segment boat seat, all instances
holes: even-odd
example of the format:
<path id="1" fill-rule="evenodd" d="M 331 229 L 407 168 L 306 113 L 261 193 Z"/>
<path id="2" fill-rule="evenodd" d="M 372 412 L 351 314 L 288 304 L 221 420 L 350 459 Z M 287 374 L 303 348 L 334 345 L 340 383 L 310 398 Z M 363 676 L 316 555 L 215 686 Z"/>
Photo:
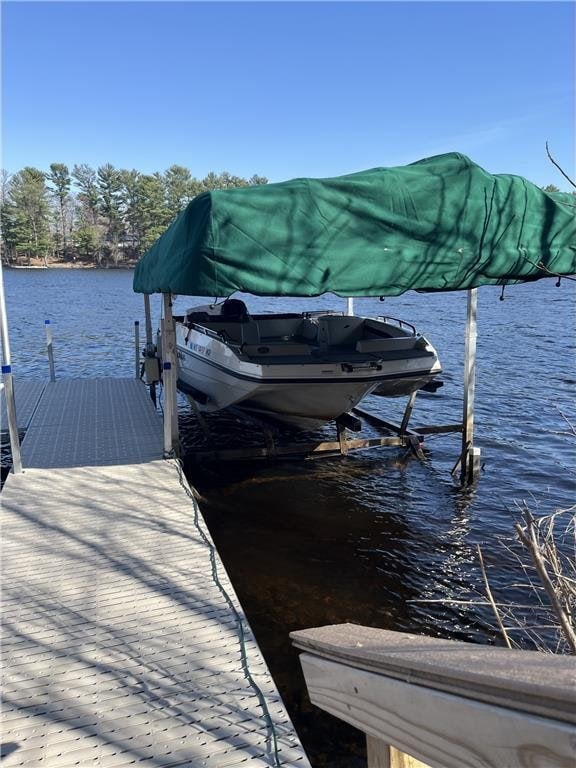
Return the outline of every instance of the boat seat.
<path id="1" fill-rule="evenodd" d="M 363 319 L 353 316 L 325 316 L 318 319 L 319 332 L 318 337 L 321 348 L 325 349 L 331 347 L 344 347 L 348 346 L 353 349 L 356 342 L 362 337 L 363 331 Z"/>
<path id="2" fill-rule="evenodd" d="M 252 320 L 250 320 L 241 324 L 240 328 L 241 336 L 241 344 L 246 345 L 258 345 L 260 341 L 260 335 L 258 323 Z"/>
<path id="3" fill-rule="evenodd" d="M 220 315 L 222 319 L 231 322 L 238 322 L 243 323 L 249 321 L 250 318 L 247 307 L 243 301 L 238 299 L 226 299 L 221 306 Z"/>
<path id="4" fill-rule="evenodd" d="M 318 332 L 319 328 L 318 323 L 308 318 L 304 318 L 299 325 L 294 335 L 295 339 L 304 341 L 310 344 L 317 344 Z"/>
<path id="5" fill-rule="evenodd" d="M 402 349 L 411 349 L 414 345 L 414 337 L 398 337 L 362 339 L 356 342 L 355 346 L 355 350 L 360 353 L 369 353 L 390 352 Z"/>

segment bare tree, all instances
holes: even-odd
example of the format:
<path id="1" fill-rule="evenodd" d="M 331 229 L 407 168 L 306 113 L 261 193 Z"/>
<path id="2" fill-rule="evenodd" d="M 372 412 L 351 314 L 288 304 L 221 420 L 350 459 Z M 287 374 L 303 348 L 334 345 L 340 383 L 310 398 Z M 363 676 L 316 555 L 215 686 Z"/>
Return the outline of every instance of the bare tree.
<path id="1" fill-rule="evenodd" d="M 546 142 L 546 150 L 548 157 L 552 163 L 560 172 L 576 190 L 576 184 L 567 174 L 556 160 L 555 160 L 550 151 L 548 142 Z"/>

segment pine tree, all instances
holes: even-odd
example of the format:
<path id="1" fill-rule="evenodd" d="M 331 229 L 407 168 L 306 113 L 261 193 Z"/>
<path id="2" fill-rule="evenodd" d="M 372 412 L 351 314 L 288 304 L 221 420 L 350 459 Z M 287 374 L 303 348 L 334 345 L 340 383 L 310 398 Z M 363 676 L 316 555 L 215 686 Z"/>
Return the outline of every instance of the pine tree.
<path id="1" fill-rule="evenodd" d="M 96 177 L 96 172 L 85 163 L 80 165 L 74 165 L 72 176 L 79 191 L 78 198 L 83 214 L 80 219 L 86 224 L 97 225 L 98 221 L 99 194 Z"/>
<path id="2" fill-rule="evenodd" d="M 2 207 L 2 220 L 3 238 L 8 249 L 15 255 L 22 255 L 28 258 L 28 263 L 33 258 L 43 258 L 46 264 L 50 248 L 50 233 L 49 229 L 50 207 L 45 175 L 41 170 L 31 167 L 26 167 L 13 176 L 8 185 L 7 199 Z"/>
<path id="3" fill-rule="evenodd" d="M 121 211 L 121 202 L 120 195 L 122 184 L 120 172 L 109 163 L 99 167 L 97 171 L 97 186 L 99 194 L 99 213 L 103 217 L 105 228 L 103 247 L 105 257 L 111 256 L 116 265 L 121 257 L 119 244 L 123 237 L 123 227 Z"/>
<path id="4" fill-rule="evenodd" d="M 165 171 L 164 176 L 165 193 L 166 205 L 170 215 L 170 219 L 175 218 L 186 206 L 190 201 L 202 191 L 201 182 L 191 175 L 190 171 L 185 167 L 177 165 L 173 165 Z"/>
<path id="5" fill-rule="evenodd" d="M 70 192 L 72 179 L 68 168 L 65 164 L 59 163 L 52 163 L 50 166 L 50 172 L 47 176 L 47 180 L 52 186 L 52 194 L 58 203 L 59 235 L 61 238 L 61 246 L 60 250 L 62 255 L 66 254 L 68 243 L 67 233 L 68 231 L 67 221 L 69 210 L 68 203 L 70 199 Z"/>

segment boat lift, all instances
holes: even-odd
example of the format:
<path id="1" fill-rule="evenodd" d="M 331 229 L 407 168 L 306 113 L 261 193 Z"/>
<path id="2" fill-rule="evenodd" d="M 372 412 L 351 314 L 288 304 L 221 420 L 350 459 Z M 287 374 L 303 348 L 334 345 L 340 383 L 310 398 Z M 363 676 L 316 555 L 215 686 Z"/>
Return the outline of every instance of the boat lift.
<path id="1" fill-rule="evenodd" d="M 350 414 L 342 414 L 336 421 L 336 440 L 281 444 L 269 424 L 238 409 L 229 409 L 258 426 L 262 431 L 264 444 L 259 447 L 238 447 L 222 449 L 198 449 L 190 452 L 189 457 L 193 462 L 257 460 L 276 459 L 311 460 L 345 455 L 356 451 L 384 447 L 402 447 L 423 460 L 422 443 L 426 434 L 460 433 L 462 438 L 460 454 L 451 472 L 453 476 L 459 475 L 461 485 L 469 485 L 478 479 L 480 471 L 480 449 L 473 444 L 477 322 L 477 288 L 468 290 L 465 344 L 463 413 L 461 424 L 429 425 L 410 429 L 409 425 L 418 391 L 410 395 L 400 424 L 393 424 L 356 406 Z M 161 321 L 161 347 L 158 360 L 152 340 L 152 330 L 149 296 L 145 294 L 146 346 L 143 353 L 145 378 L 152 387 L 162 377 L 164 388 L 164 455 L 170 457 L 179 454 L 179 440 L 177 410 L 177 388 L 185 389 L 178 385 L 174 319 L 172 313 L 172 295 L 164 293 L 163 298 L 163 317 Z M 360 432 L 363 419 L 383 433 L 380 437 L 362 438 L 349 436 L 349 432 Z M 205 434 L 209 434 L 209 430 L 200 412 L 197 408 L 196 415 Z M 353 313 L 353 298 L 347 299 L 347 314 Z M 187 391 L 193 400 L 201 398 L 202 392 Z"/>
<path id="2" fill-rule="evenodd" d="M 164 365 L 168 364 L 169 400 L 174 407 L 175 365 L 172 343 L 173 327 L 169 310 L 170 294 L 207 297 L 230 294 L 236 290 L 259 296 L 310 297 L 330 292 L 346 296 L 396 296 L 410 289 L 421 292 L 468 291 L 468 299 L 460 455 L 453 473 L 459 470 L 463 486 L 477 478 L 481 459 L 474 443 L 474 377 L 475 371 L 477 287 L 481 285 L 511 285 L 540 279 L 573 275 L 576 269 L 574 205 L 569 193 L 556 193 L 553 197 L 522 177 L 510 174 L 491 174 L 460 153 L 452 152 L 420 160 L 405 167 L 375 168 L 336 178 L 300 178 L 268 185 L 205 193 L 194 198 L 137 264 L 132 285 L 136 293 L 165 293 L 167 345 Z M 401 425 L 394 437 L 407 439 Z M 165 445 L 167 451 L 175 450 L 175 443 Z M 410 418 L 410 406 L 402 422 Z"/>
<path id="3" fill-rule="evenodd" d="M 164 293 L 167 341 L 164 364 L 169 386 L 169 404 L 175 408 L 175 363 L 170 294 L 207 297 L 230 294 L 236 290 L 260 296 L 310 297 L 330 292 L 346 296 L 395 296 L 410 290 L 423 292 L 468 291 L 465 349 L 464 386 L 460 457 L 454 469 L 464 486 L 477 478 L 481 460 L 474 442 L 474 409 L 477 290 L 478 285 L 509 285 L 551 277 L 573 276 L 576 266 L 574 247 L 576 232 L 573 201 L 568 193 L 549 195 L 519 175 L 489 173 L 461 153 L 453 152 L 420 160 L 405 167 L 375 168 L 336 178 L 297 178 L 280 183 L 206 193 L 193 199 L 136 265 L 132 287 L 137 293 Z M 393 437 L 406 441 L 410 403 L 402 423 Z M 166 452 L 176 450 L 173 427 L 166 429 Z"/>
<path id="4" fill-rule="evenodd" d="M 240 418 L 253 424 L 261 430 L 265 444 L 257 447 L 249 446 L 219 449 L 201 448 L 190 451 L 187 457 L 193 462 L 259 460 L 273 459 L 312 460 L 335 457 L 362 450 L 385 447 L 403 447 L 420 459 L 424 459 L 422 444 L 425 435 L 455 432 L 462 432 L 462 424 L 428 426 L 408 429 L 409 418 L 418 392 L 414 392 L 409 398 L 401 424 L 394 424 L 358 407 L 353 408 L 350 413 L 343 414 L 335 420 L 336 439 L 332 440 L 284 443 L 278 441 L 274 430 L 269 423 L 239 408 L 228 408 L 227 411 L 236 414 Z M 361 432 L 364 421 L 380 431 L 382 435 L 378 437 L 367 438 L 355 437 L 349 434 Z M 202 415 L 197 409 L 195 414 L 205 434 L 209 434 L 209 429 Z M 182 388 L 185 393 L 192 395 L 196 394 Z"/>

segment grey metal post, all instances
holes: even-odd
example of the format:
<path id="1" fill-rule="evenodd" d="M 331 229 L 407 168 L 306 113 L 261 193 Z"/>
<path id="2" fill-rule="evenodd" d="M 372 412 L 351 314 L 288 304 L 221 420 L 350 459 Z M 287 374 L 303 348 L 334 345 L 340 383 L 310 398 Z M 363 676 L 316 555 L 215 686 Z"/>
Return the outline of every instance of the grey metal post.
<path id="1" fill-rule="evenodd" d="M 461 474 L 461 485 L 472 483 L 479 471 L 479 449 L 473 447 L 474 429 L 474 406 L 476 362 L 477 322 L 477 288 L 468 290 L 464 362 L 464 389 L 463 408 L 462 441 L 460 466 Z"/>
<path id="2" fill-rule="evenodd" d="M 167 351 L 167 347 L 165 335 L 165 320 L 162 316 L 160 320 L 160 331 L 162 355 L 161 364 L 161 374 L 164 394 L 163 401 L 163 429 L 164 451 L 164 458 L 172 456 L 173 450 L 172 443 L 170 405 L 169 379 L 171 366 L 170 361 L 166 359 Z"/>
<path id="3" fill-rule="evenodd" d="M 347 310 L 346 314 L 349 316 L 353 316 L 354 314 L 354 299 L 348 296 L 347 301 Z"/>
<path id="4" fill-rule="evenodd" d="M 12 470 L 14 474 L 22 473 L 22 466 L 19 436 L 18 432 L 11 364 L 11 358 L 4 290 L 2 264 L 0 259 L 0 332 L 2 344 L 2 372 L 5 394 L 9 430 L 12 459 Z"/>
<path id="5" fill-rule="evenodd" d="M 168 442 L 168 433 L 170 437 L 170 447 L 169 452 L 177 453 L 179 442 L 177 406 L 177 366 L 176 349 L 175 328 L 173 319 L 171 298 L 170 294 L 163 294 L 164 318 L 162 340 L 162 346 L 164 377 L 165 409 L 164 415 L 165 423 L 164 433 L 165 437 L 165 452 Z"/>
<path id="6" fill-rule="evenodd" d="M 409 422 L 413 409 L 418 392 L 416 389 L 409 397 L 402 420 L 400 427 L 399 434 L 402 435 L 406 434 L 408 427 Z"/>
<path id="7" fill-rule="evenodd" d="M 53 342 L 50 319 L 45 319 L 45 325 L 47 344 L 47 349 L 50 373 L 50 381 L 54 383 L 56 379 L 55 374 L 54 354 L 53 349 Z"/>
<path id="8" fill-rule="evenodd" d="M 145 323 L 146 343 L 146 351 L 150 352 L 153 346 L 152 327 L 151 313 L 150 302 L 150 297 L 148 294 L 144 294 Z"/>
<path id="9" fill-rule="evenodd" d="M 140 378 L 140 344 L 139 321 L 134 321 L 135 345 L 135 378 L 138 379 Z"/>
<path id="10" fill-rule="evenodd" d="M 168 320 L 170 337 L 172 363 L 172 369 L 171 382 L 173 409 L 172 412 L 172 440 L 175 451 L 178 452 L 179 444 L 178 412 L 177 397 L 177 389 L 178 367 L 176 349 L 176 334 L 175 325 L 172 313 L 172 300 L 170 296 Z"/>

